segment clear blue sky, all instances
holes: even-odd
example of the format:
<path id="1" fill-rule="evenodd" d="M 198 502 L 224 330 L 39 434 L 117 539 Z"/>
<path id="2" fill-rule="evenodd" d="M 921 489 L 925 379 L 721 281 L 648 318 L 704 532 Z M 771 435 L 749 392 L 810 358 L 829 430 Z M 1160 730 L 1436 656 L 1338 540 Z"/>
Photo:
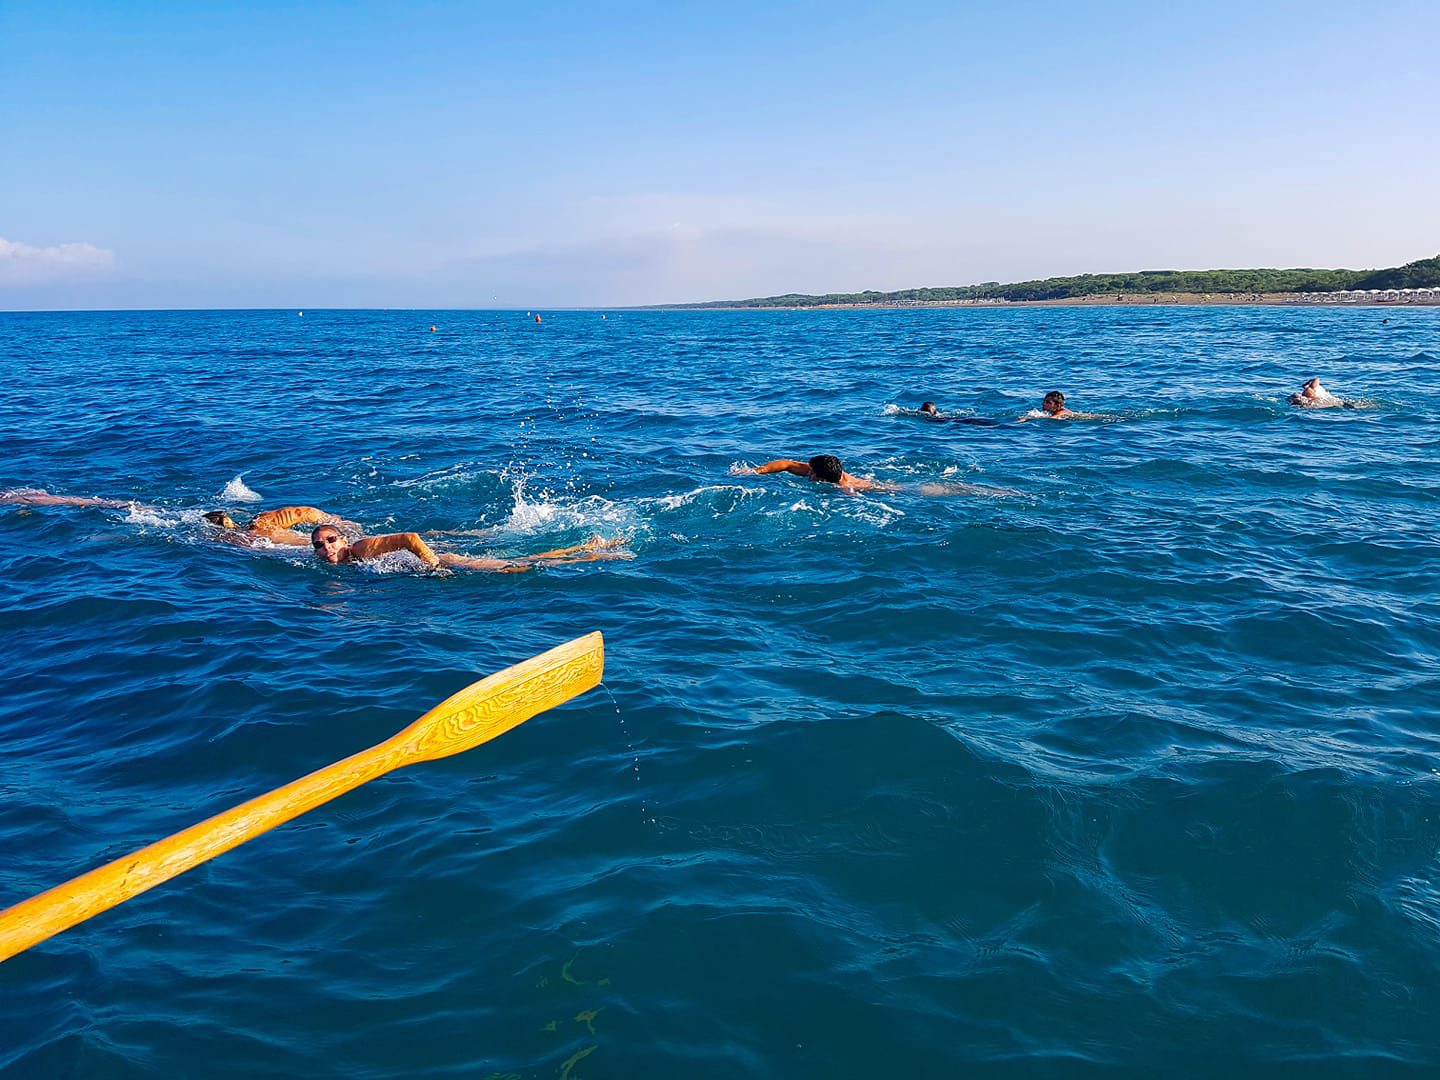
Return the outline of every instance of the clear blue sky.
<path id="1" fill-rule="evenodd" d="M 1330 2 L 857 4 L 740 2 L 691 9 L 667 3 L 263 3 L 0 1 L 0 308 L 211 307 L 514 307 L 603 306 L 1015 280 L 1081 272 L 1256 266 L 1380 267 L 1440 254 L 1440 4 Z"/>

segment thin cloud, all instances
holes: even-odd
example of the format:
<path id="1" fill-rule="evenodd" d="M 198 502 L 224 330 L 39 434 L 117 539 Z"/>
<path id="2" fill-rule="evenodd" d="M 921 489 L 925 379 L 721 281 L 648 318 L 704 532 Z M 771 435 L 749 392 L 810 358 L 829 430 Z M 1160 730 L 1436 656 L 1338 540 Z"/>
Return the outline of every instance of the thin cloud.
<path id="1" fill-rule="evenodd" d="M 41 247 L 0 238 L 0 285 L 29 285 L 90 278 L 105 274 L 114 266 L 114 252 L 88 243 L 69 243 Z"/>

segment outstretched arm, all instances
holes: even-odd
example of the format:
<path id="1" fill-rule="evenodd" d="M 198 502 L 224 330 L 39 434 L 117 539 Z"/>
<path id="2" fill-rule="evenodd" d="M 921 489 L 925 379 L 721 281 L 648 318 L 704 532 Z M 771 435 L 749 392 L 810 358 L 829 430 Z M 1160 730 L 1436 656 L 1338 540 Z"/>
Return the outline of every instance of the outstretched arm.
<path id="1" fill-rule="evenodd" d="M 801 476 L 811 476 L 811 469 L 808 463 L 789 459 L 777 459 L 749 470 L 743 469 L 737 470 L 737 474 L 750 474 L 763 475 L 781 472 L 787 472 Z"/>

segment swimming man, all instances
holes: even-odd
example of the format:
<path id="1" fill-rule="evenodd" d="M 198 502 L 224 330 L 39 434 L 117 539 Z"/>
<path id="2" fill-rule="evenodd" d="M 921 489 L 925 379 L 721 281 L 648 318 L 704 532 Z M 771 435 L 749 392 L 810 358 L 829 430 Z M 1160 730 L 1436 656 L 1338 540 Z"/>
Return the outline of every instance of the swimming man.
<path id="1" fill-rule="evenodd" d="M 1079 415 L 1065 407 L 1065 395 L 1058 391 L 1051 391 L 1044 396 L 1039 414 L 1033 411 L 1018 418 L 1019 423 L 1031 418 L 1068 419 Z"/>
<path id="2" fill-rule="evenodd" d="M 503 572 L 523 571 L 540 562 L 577 562 L 611 558 L 632 558 L 631 553 L 602 550 L 625 543 L 624 539 L 606 542 L 596 537 L 582 544 L 513 559 L 497 559 L 435 552 L 417 533 L 409 532 L 387 534 L 350 541 L 331 524 L 322 524 L 313 530 L 310 543 L 318 559 L 331 564 L 369 561 L 400 550 L 418 557 L 429 569 L 472 569 Z"/>
<path id="3" fill-rule="evenodd" d="M 1332 394 L 1323 387 L 1318 378 L 1311 378 L 1302 385 L 1301 391 L 1291 395 L 1289 401 L 1290 405 L 1306 408 L 1347 407 L 1348 403 L 1344 399 Z"/>
<path id="4" fill-rule="evenodd" d="M 778 459 L 754 468 L 736 470 L 735 475 L 763 475 L 785 472 L 837 485 L 840 489 L 852 494 L 863 491 L 895 492 L 899 490 L 896 486 L 856 477 L 845 471 L 839 459 L 832 455 L 818 455 L 805 462 L 788 459 Z"/>
<path id="5" fill-rule="evenodd" d="M 858 494 L 862 492 L 909 493 L 931 496 L 964 495 L 1017 495 L 1021 493 L 1011 489 L 995 488 L 965 483 L 928 483 L 916 485 L 902 485 L 876 481 L 854 476 L 845 471 L 839 459 L 832 455 L 819 455 L 805 462 L 788 459 L 778 459 L 755 468 L 735 469 L 732 475 L 761 475 L 784 472 L 834 484 L 847 494 Z"/>
<path id="6" fill-rule="evenodd" d="M 996 426 L 996 421 L 987 418 L 968 416 L 951 416 L 940 413 L 934 402 L 926 401 L 918 408 L 918 414 L 923 417 L 932 421 L 942 422 L 946 421 L 977 426 Z"/>

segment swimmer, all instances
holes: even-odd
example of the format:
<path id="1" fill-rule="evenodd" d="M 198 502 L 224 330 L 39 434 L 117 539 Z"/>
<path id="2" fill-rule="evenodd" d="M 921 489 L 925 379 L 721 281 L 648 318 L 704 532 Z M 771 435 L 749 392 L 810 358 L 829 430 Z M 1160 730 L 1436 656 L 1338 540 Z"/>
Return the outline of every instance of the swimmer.
<path id="1" fill-rule="evenodd" d="M 963 416 L 950 416 L 940 413 L 934 402 L 926 401 L 917 409 L 917 414 L 931 421 L 960 423 L 977 426 L 996 426 L 996 421 L 987 418 Z"/>
<path id="2" fill-rule="evenodd" d="M 316 526 L 321 525 L 343 526 L 358 533 L 361 527 L 334 514 L 310 506 L 290 506 L 258 514 L 245 525 L 238 524 L 226 511 L 212 511 L 203 515 L 204 520 L 226 531 L 220 536 L 224 541 L 250 546 L 262 541 L 281 546 L 303 546 L 310 542 L 304 536 L 294 531 L 296 525 Z"/>
<path id="3" fill-rule="evenodd" d="M 832 455 L 819 455 L 806 462 L 780 458 L 755 468 L 742 468 L 734 471 L 733 475 L 762 475 L 784 472 L 834 484 L 846 494 L 858 494 L 862 492 L 901 493 L 907 492 L 930 496 L 986 494 L 1020 494 L 1010 489 L 991 488 L 963 483 L 927 484 L 908 486 L 875 481 L 855 476 L 845 471 L 839 459 Z"/>
<path id="4" fill-rule="evenodd" d="M 1040 412 L 1032 411 L 1018 418 L 1018 422 L 1023 422 L 1031 418 L 1067 419 L 1082 415 L 1065 408 L 1065 395 L 1058 391 L 1051 391 L 1043 397 Z"/>
<path id="5" fill-rule="evenodd" d="M 805 462 L 788 459 L 778 459 L 754 468 L 736 470 L 735 475 L 766 475 L 781 472 L 786 472 L 837 485 L 842 490 L 852 494 L 864 491 L 874 491 L 891 492 L 899 490 L 896 486 L 856 477 L 845 471 L 839 459 L 832 455 L 818 455 Z"/>
<path id="6" fill-rule="evenodd" d="M 628 537 L 610 541 L 595 537 L 583 544 L 512 559 L 497 559 L 435 552 L 416 532 L 387 534 L 350 541 L 331 524 L 322 524 L 312 531 L 310 542 L 317 558 L 327 563 L 336 564 L 369 561 L 400 550 L 408 552 L 421 560 L 430 569 L 470 569 L 503 572 L 525 571 L 537 563 L 564 563 L 616 558 L 634 558 L 632 553 L 605 550 L 627 543 Z"/>
<path id="7" fill-rule="evenodd" d="M 1291 395 L 1288 401 L 1291 405 L 1304 408 L 1344 407 L 1350 407 L 1345 400 L 1330 393 L 1322 386 L 1318 378 L 1311 378 L 1302 385 L 1301 391 Z"/>
<path id="8" fill-rule="evenodd" d="M 0 492 L 0 503 L 24 506 L 60 506 L 90 508 L 127 509 L 136 504 L 131 502 L 87 497 L 55 495 L 39 489 L 13 489 Z"/>

